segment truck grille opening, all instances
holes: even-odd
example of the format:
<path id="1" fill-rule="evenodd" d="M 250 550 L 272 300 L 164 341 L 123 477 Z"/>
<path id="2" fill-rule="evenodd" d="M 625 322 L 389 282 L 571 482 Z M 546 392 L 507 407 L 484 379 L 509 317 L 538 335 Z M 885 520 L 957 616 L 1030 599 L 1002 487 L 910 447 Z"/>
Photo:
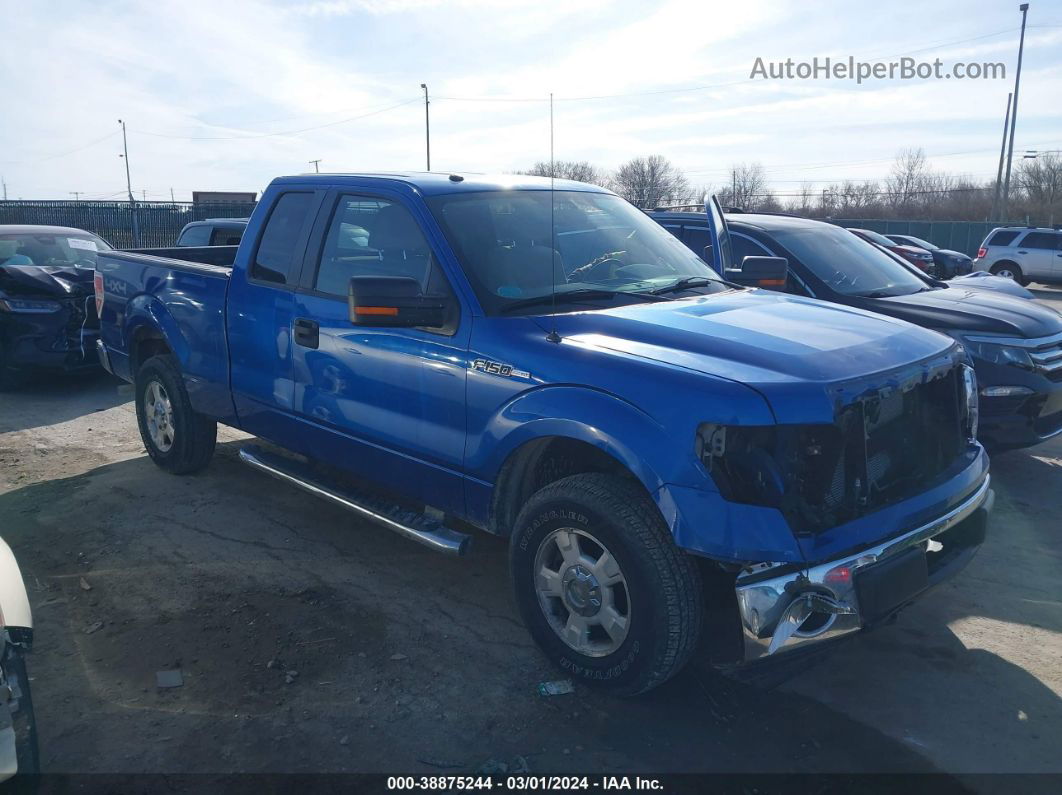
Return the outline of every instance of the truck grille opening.
<path id="1" fill-rule="evenodd" d="M 833 426 L 811 426 L 803 427 L 784 455 L 790 476 L 780 507 L 795 532 L 815 533 L 871 513 L 926 489 L 945 472 L 966 449 L 965 410 L 961 364 L 951 362 L 946 366 L 915 374 L 883 388 L 870 390 L 839 409 Z"/>

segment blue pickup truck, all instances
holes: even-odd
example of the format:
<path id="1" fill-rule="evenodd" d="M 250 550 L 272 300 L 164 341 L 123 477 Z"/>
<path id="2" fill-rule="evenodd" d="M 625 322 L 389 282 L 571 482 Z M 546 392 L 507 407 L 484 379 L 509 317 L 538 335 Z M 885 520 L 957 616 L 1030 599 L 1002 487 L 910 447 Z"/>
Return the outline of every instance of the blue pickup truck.
<path id="1" fill-rule="evenodd" d="M 269 185 L 228 265 L 144 253 L 104 252 L 98 257 L 94 288 L 101 321 L 100 358 L 109 371 L 134 383 L 138 424 L 150 458 L 168 472 L 191 473 L 208 466 L 220 421 L 266 440 L 239 452 L 245 463 L 444 553 L 463 554 L 475 529 L 508 537 L 515 598 L 528 629 L 545 654 L 574 678 L 632 695 L 663 683 L 696 653 L 724 667 L 785 658 L 879 623 L 964 565 L 982 542 L 992 501 L 986 454 L 976 441 L 977 401 L 974 378 L 954 340 L 896 319 L 727 282 L 644 213 L 605 189 L 568 181 L 433 173 L 283 177 Z M 730 256 L 726 225 L 713 198 L 712 250 Z M 765 279 L 779 263 L 763 257 L 743 268 Z"/>

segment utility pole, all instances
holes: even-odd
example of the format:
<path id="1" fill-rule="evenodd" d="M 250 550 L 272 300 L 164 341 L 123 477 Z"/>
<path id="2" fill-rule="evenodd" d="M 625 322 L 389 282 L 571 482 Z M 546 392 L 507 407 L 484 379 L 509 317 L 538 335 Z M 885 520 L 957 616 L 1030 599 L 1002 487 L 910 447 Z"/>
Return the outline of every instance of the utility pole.
<path id="1" fill-rule="evenodd" d="M 119 156 L 124 158 L 127 181 L 127 190 L 131 211 L 132 231 L 132 235 L 134 246 L 140 247 L 140 240 L 139 225 L 136 208 L 136 202 L 131 187 L 131 182 L 126 133 L 126 126 L 123 120 L 119 119 L 118 122 L 121 125 L 123 138 L 123 154 Z"/>
<path id="2" fill-rule="evenodd" d="M 171 204 L 175 204 L 174 192 L 172 187 L 170 188 L 171 200 Z"/>
<path id="3" fill-rule="evenodd" d="M 80 195 L 84 192 L 75 191 L 71 191 L 70 194 L 75 196 L 75 201 L 80 201 Z"/>
<path id="4" fill-rule="evenodd" d="M 431 171 L 430 152 L 430 136 L 429 113 L 429 99 L 428 88 L 426 84 L 422 82 L 421 87 L 424 91 L 425 111 L 425 124 L 426 146 L 426 170 Z"/>
<path id="5" fill-rule="evenodd" d="M 8 200 L 6 182 L 3 177 L 0 177 L 0 184 L 2 187 L 3 200 L 6 201 Z"/>
<path id="6" fill-rule="evenodd" d="M 1013 153 L 1014 138 L 1017 116 L 1020 80 L 1027 13 L 1030 3 L 1023 3 L 1018 7 L 1022 14 L 1022 20 L 1015 83 L 1013 97 L 1006 171 L 1004 183 L 1001 214 L 1004 219 L 1008 211 L 1009 191 Z"/>
<path id="7" fill-rule="evenodd" d="M 1010 113 L 1013 94 L 1011 91 L 1008 95 L 1000 154 L 991 216 L 989 220 L 998 220 L 999 205 L 1005 155 L 1007 147 L 1008 133 L 1010 118 Z"/>
<path id="8" fill-rule="evenodd" d="M 321 161 L 321 159 L 314 159 L 316 160 L 312 160 L 308 161 L 308 163 L 313 164 L 315 168 L 315 173 L 320 173 L 319 170 L 319 164 Z"/>

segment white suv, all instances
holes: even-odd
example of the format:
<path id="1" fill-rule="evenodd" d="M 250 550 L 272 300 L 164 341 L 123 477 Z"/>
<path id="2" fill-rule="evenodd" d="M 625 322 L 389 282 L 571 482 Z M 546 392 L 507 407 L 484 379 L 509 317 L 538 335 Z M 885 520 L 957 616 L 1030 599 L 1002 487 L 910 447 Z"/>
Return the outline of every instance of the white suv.
<path id="1" fill-rule="evenodd" d="M 996 275 L 1011 278 L 1023 285 L 1033 281 L 1044 283 L 1062 283 L 1062 231 L 1058 228 L 1014 227 L 994 228 L 982 244 L 973 263 L 974 270 L 987 270 Z"/>

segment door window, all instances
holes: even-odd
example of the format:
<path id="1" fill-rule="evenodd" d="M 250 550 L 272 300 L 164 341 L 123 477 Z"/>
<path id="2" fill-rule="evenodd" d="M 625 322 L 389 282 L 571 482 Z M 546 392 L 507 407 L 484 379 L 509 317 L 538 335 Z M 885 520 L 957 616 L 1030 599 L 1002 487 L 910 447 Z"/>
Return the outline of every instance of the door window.
<path id="1" fill-rule="evenodd" d="M 298 271 L 297 264 L 299 258 L 297 250 L 312 204 L 313 194 L 308 192 L 290 192 L 281 195 L 275 205 L 266 224 L 251 271 L 251 278 L 283 285 L 292 284 L 297 280 Z"/>
<path id="2" fill-rule="evenodd" d="M 319 292 L 343 297 L 347 296 L 350 279 L 356 276 L 402 276 L 416 279 L 424 293 L 438 293 L 446 290 L 444 280 L 435 264 L 430 246 L 414 217 L 403 205 L 378 198 L 344 194 L 339 200 L 325 239 L 313 288 Z"/>
<path id="3" fill-rule="evenodd" d="M 693 252 L 710 264 L 711 264 L 710 254 L 706 253 L 706 248 L 711 245 L 711 236 L 709 230 L 705 227 L 700 227 L 684 226 L 682 239 Z"/>
<path id="4" fill-rule="evenodd" d="M 1055 250 L 1058 246 L 1058 242 L 1059 236 L 1051 233 L 1043 232 L 1032 232 L 1027 234 L 1021 242 L 1020 247 L 1026 248 Z"/>

